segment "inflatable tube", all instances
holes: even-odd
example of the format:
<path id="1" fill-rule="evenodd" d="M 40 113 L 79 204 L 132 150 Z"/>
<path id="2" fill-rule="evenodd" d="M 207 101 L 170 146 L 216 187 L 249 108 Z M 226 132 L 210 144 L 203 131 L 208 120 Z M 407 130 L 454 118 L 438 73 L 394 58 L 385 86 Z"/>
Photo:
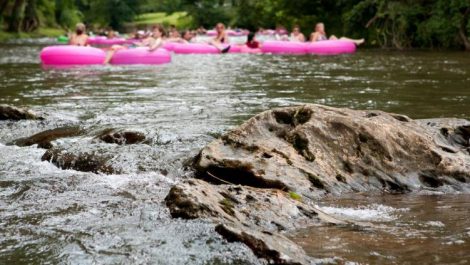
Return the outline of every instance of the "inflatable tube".
<path id="1" fill-rule="evenodd" d="M 280 54 L 306 54 L 306 44 L 304 43 L 299 42 L 279 41 L 265 41 L 262 46 L 261 49 L 263 53 Z"/>
<path id="2" fill-rule="evenodd" d="M 40 54 L 40 58 L 43 64 L 46 65 L 64 66 L 65 65 L 86 65 L 101 64 L 104 62 L 106 54 L 103 50 L 97 48 L 89 47 L 84 47 L 65 45 L 59 46 L 50 46 L 43 49 Z"/>
<path id="3" fill-rule="evenodd" d="M 238 45 L 232 44 L 230 50 L 229 49 L 228 53 L 241 53 L 242 51 L 242 46 Z"/>
<path id="4" fill-rule="evenodd" d="M 136 48 L 130 49 L 120 50 L 115 53 L 110 63 L 116 65 L 144 64 L 163 64 L 171 62 L 171 54 L 165 49 L 158 49 L 154 51 L 150 51 L 145 47 Z"/>
<path id="5" fill-rule="evenodd" d="M 352 41 L 342 40 L 328 40 L 324 41 L 320 41 L 313 43 L 307 43 L 306 48 L 307 53 L 313 54 L 324 55 L 333 55 L 349 53 L 354 53 L 356 50 L 356 45 Z"/>
<path id="6" fill-rule="evenodd" d="M 166 42 L 161 46 L 165 49 L 169 51 L 174 51 L 176 45 L 180 44 L 182 43 L 172 42 Z"/>
<path id="7" fill-rule="evenodd" d="M 119 45 L 126 44 L 127 42 L 127 40 L 123 38 L 117 38 L 109 39 L 105 37 L 101 36 L 98 36 L 94 37 L 89 37 L 88 40 L 88 44 L 93 45 L 101 45 L 106 46 Z"/>
<path id="8" fill-rule="evenodd" d="M 245 45 L 241 47 L 240 50 L 241 53 L 256 54 L 262 53 L 261 49 L 259 48 L 255 48 L 255 49 L 247 47 L 246 45 Z"/>
<path id="9" fill-rule="evenodd" d="M 66 36 L 59 36 L 57 39 L 58 42 L 63 44 L 67 44 L 69 42 L 69 38 Z"/>
<path id="10" fill-rule="evenodd" d="M 217 54 L 221 52 L 215 47 L 211 45 L 203 43 L 190 43 L 188 44 L 178 44 L 174 46 L 174 50 L 173 50 L 175 54 Z"/>

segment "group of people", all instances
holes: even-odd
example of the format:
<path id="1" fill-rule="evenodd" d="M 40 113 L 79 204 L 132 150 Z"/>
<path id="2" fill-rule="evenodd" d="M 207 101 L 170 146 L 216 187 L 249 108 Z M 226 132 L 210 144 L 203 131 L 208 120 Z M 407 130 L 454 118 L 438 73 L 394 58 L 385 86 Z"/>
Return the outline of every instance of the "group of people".
<path id="1" fill-rule="evenodd" d="M 181 33 L 177 30 L 175 26 L 170 26 L 168 33 L 162 25 L 155 25 L 150 33 L 139 31 L 132 35 L 135 40 L 132 45 L 113 45 L 108 52 L 104 64 L 108 64 L 111 60 L 116 51 L 136 47 L 148 47 L 150 51 L 155 50 L 167 42 L 190 43 L 197 33 L 187 30 Z M 219 49 L 220 53 L 225 53 L 229 51 L 231 46 L 225 25 L 222 23 L 218 23 L 215 28 L 216 36 L 207 43 Z M 88 46 L 88 36 L 86 32 L 86 26 L 82 23 L 77 23 L 75 32 L 69 37 L 69 45 Z M 286 41 L 305 42 L 306 39 L 299 26 L 295 26 L 290 34 L 285 30 L 276 31 L 276 39 Z M 336 36 L 332 35 L 328 37 L 325 30 L 325 25 L 322 23 L 317 23 L 315 27 L 315 31 L 310 34 L 310 42 L 315 42 L 329 40 L 337 40 Z M 249 33 L 245 44 L 248 48 L 255 49 L 260 48 L 261 44 L 256 39 L 255 33 Z M 350 40 L 358 45 L 364 43 L 364 39 L 353 39 L 342 37 L 338 40 Z M 115 36 L 113 31 L 110 31 L 113 38 Z M 107 37 L 110 37 L 109 32 Z"/>
<path id="2" fill-rule="evenodd" d="M 354 39 L 343 37 L 337 38 L 334 34 L 328 37 L 326 32 L 324 23 L 319 22 L 315 26 L 315 30 L 311 33 L 308 41 L 313 42 L 323 41 L 328 40 L 346 40 L 354 42 L 356 45 L 360 45 L 364 43 L 365 39 Z M 285 34 L 283 35 L 276 35 L 276 38 L 282 40 L 287 40 L 297 42 L 306 42 L 307 40 L 305 36 L 301 31 L 299 26 L 294 26 L 290 35 Z"/>

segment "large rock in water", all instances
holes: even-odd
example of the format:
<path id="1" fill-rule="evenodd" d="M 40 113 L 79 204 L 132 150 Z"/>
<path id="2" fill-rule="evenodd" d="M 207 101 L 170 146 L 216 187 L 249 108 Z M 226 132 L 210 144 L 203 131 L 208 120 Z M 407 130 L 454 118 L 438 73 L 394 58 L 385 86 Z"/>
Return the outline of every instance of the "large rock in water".
<path id="1" fill-rule="evenodd" d="M 470 182 L 470 160 L 469 151 L 470 123 L 464 120 L 439 120 L 415 121 L 405 116 L 377 111 L 360 111 L 309 104 L 301 106 L 273 109 L 257 115 L 238 127 L 211 143 L 201 151 L 195 161 L 195 168 L 200 176 L 214 182 L 218 179 L 235 184 L 294 191 L 305 196 L 313 197 L 328 193 L 338 194 L 343 192 L 378 191 L 403 192 L 424 189 L 434 190 L 438 188 L 459 190 L 469 186 L 461 184 Z"/>

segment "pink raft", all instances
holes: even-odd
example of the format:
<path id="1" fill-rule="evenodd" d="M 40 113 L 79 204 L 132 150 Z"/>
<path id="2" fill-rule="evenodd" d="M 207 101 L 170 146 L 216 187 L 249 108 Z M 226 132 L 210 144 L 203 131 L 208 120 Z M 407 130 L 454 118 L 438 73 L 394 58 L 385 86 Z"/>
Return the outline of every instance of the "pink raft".
<path id="1" fill-rule="evenodd" d="M 139 47 L 141 48 L 128 49 L 124 50 L 120 50 L 115 53 L 110 63 L 117 65 L 144 64 L 153 64 L 151 65 L 159 64 L 163 64 L 171 62 L 171 54 L 165 49 L 158 49 L 154 51 L 150 51 L 145 47 Z"/>
<path id="2" fill-rule="evenodd" d="M 95 37 L 89 37 L 88 40 L 88 44 L 93 45 L 109 46 L 116 45 L 122 45 L 128 43 L 128 40 L 123 38 L 118 38 L 108 39 L 107 37 L 101 36 L 97 36 Z"/>
<path id="3" fill-rule="evenodd" d="M 197 43 L 181 44 L 182 43 L 174 45 L 174 46 L 173 50 L 175 54 L 217 54 L 221 52 L 215 47 L 211 45 L 203 43 Z"/>
<path id="4" fill-rule="evenodd" d="M 306 54 L 329 55 L 334 55 L 352 53 L 356 52 L 356 46 L 353 42 L 345 40 L 329 40 L 325 41 L 321 41 L 313 43 L 306 43 L 283 41 L 268 41 L 264 42 L 261 49 L 263 53 L 280 54 Z"/>
<path id="5" fill-rule="evenodd" d="M 103 50 L 97 48 L 89 47 L 82 47 L 65 45 L 65 46 L 59 45 L 61 46 L 50 46 L 43 49 L 40 54 L 41 61 L 45 65 L 63 66 L 68 65 L 86 65 L 103 64 L 106 54 Z"/>
<path id="6" fill-rule="evenodd" d="M 353 53 L 357 50 L 355 43 L 351 41 L 343 40 L 329 40 L 327 41 L 319 41 L 314 43 L 310 43 L 306 44 L 306 52 L 310 54 L 327 55 L 331 55 L 344 54 Z"/>
<path id="7" fill-rule="evenodd" d="M 40 54 L 41 61 L 44 65 L 53 66 L 89 65 L 96 65 L 103 64 L 106 56 L 106 52 L 100 49 L 91 47 L 65 46 L 51 46 L 43 49 Z M 111 61 L 112 64 L 162 64 L 171 62 L 171 55 L 166 49 L 158 49 L 151 52 L 146 48 L 137 48 L 133 49 L 121 50 L 116 52 Z"/>
<path id="8" fill-rule="evenodd" d="M 262 45 L 261 49 L 263 53 L 280 54 L 306 54 L 307 52 L 305 43 L 298 42 L 280 41 L 265 41 Z"/>

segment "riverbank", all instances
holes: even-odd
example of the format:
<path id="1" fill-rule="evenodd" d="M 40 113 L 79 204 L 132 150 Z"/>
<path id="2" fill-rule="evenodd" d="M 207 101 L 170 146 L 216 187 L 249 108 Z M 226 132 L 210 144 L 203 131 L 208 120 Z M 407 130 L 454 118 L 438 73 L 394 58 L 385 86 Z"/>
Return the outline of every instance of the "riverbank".
<path id="1" fill-rule="evenodd" d="M 0 31 L 0 42 L 9 41 L 9 40 L 18 39 L 38 38 L 47 37 L 54 38 L 64 34 L 66 32 L 62 29 L 58 28 L 39 28 L 37 31 L 28 33 L 22 32 L 18 33 L 14 33 L 2 31 Z"/>

